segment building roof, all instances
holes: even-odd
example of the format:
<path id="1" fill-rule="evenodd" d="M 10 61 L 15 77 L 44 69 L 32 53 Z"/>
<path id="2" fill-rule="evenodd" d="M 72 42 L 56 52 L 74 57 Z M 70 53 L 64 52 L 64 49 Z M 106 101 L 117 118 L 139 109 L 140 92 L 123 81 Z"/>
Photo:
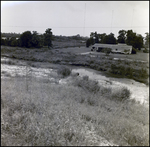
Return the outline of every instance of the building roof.
<path id="1" fill-rule="evenodd" d="M 133 47 L 126 44 L 121 43 L 115 44 L 104 44 L 100 43 L 96 43 L 92 46 L 99 47 L 99 46 L 102 47 Z"/>

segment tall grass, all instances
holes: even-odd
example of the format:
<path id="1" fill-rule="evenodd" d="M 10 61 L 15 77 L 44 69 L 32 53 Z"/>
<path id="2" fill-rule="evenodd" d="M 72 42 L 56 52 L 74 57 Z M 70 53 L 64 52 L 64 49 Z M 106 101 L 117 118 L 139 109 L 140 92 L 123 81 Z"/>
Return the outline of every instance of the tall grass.
<path id="1" fill-rule="evenodd" d="M 113 91 L 111 95 L 111 98 L 117 100 L 121 101 L 126 100 L 128 100 L 130 98 L 131 94 L 130 90 L 129 89 L 125 87 L 121 87 L 120 89 L 116 90 Z"/>
<path id="2" fill-rule="evenodd" d="M 35 49 L 17 48 L 8 47 L 4 47 L 1 49 L 1 53 L 4 55 L 9 56 L 13 58 L 26 60 L 44 62 L 48 62 L 58 64 L 58 63 L 63 65 L 65 64 L 67 65 L 86 66 L 93 69 L 100 71 L 105 71 L 111 74 L 118 76 L 131 78 L 136 80 L 140 79 L 140 81 L 145 83 L 149 75 L 148 68 L 148 63 L 146 63 L 138 62 L 138 64 L 131 61 L 126 60 L 122 60 L 120 59 L 117 61 L 114 60 L 110 57 L 107 58 L 103 56 L 99 57 L 90 57 L 89 59 L 89 55 L 76 55 L 72 53 L 62 52 L 57 52 L 54 50 L 45 50 L 44 48 L 39 50 Z M 136 73 L 137 67 L 141 69 L 138 69 L 138 73 L 137 71 Z"/>
<path id="3" fill-rule="evenodd" d="M 58 75 L 62 76 L 63 78 L 69 76 L 71 73 L 71 69 L 66 66 L 61 66 L 57 71 Z"/>
<path id="4" fill-rule="evenodd" d="M 104 138 L 113 144 L 121 145 L 142 146 L 149 145 L 149 120 L 148 109 L 143 106 L 131 101 L 119 101 L 109 98 L 112 93 L 110 89 L 105 88 L 105 89 L 93 82 L 87 77 L 81 79 L 85 84 L 80 83 L 81 87 L 72 85 L 52 85 L 49 83 L 45 83 L 42 79 L 37 81 L 37 78 L 32 78 L 32 81 L 28 81 L 29 87 L 28 92 L 25 84 L 26 78 L 17 78 L 2 79 L 1 86 L 1 145 L 4 146 L 20 146 L 24 145 L 33 146 L 39 145 L 44 146 L 58 145 L 64 146 L 73 145 L 77 146 L 88 145 L 99 145 L 106 141 L 101 140 Z M 86 80 L 91 84 L 101 88 L 96 93 L 85 90 L 84 85 L 89 91 Z"/>

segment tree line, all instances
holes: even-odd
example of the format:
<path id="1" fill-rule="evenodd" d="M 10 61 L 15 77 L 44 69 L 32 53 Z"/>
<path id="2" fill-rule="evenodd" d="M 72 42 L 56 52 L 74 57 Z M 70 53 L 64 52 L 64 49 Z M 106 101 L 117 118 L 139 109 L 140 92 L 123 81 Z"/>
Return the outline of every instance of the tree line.
<path id="1" fill-rule="evenodd" d="M 53 36 L 52 32 L 50 28 L 49 28 L 47 29 L 46 29 L 45 33 L 40 35 L 40 34 L 37 33 L 37 31 L 32 31 L 34 32 L 28 31 L 26 31 L 21 34 L 15 35 L 17 34 L 12 34 L 12 33 L 8 35 L 6 39 L 3 39 L 2 36 L 2 32 L 1 35 L 1 45 L 12 46 L 12 47 L 16 47 L 16 46 L 29 48 L 33 47 L 36 48 L 40 48 L 44 46 L 48 46 L 48 48 L 52 47 L 52 38 L 53 40 L 52 36 Z M 17 36 L 18 38 L 18 39 L 16 38 Z"/>
<path id="2" fill-rule="evenodd" d="M 52 33 L 52 29 L 51 28 L 47 28 L 44 34 L 38 34 L 37 31 L 26 31 L 21 34 L 9 33 L 10 34 L 3 33 L 3 34 L 1 33 L 1 45 L 3 45 L 15 47 L 15 46 L 31 48 L 31 47 L 36 48 L 40 48 L 44 46 L 48 46 L 48 48 L 52 47 L 52 40 L 53 42 L 54 38 L 58 38 L 58 37 L 53 35 Z M 91 32 L 90 37 L 89 39 L 86 39 L 86 47 L 88 47 L 96 43 L 113 44 L 121 43 L 125 43 L 128 45 L 132 45 L 132 47 L 139 50 L 144 47 L 145 48 L 149 48 L 149 33 L 145 33 L 146 35 L 146 37 L 141 36 L 143 35 L 137 34 L 131 30 L 125 31 L 127 30 L 121 30 L 117 33 L 119 34 L 117 38 L 117 40 L 115 37 L 113 33 L 111 33 L 107 35 L 106 33 L 100 34 L 96 32 Z M 73 39 L 74 39 L 78 40 L 82 38 L 83 40 L 83 37 L 80 37 L 79 33 L 78 35 L 70 37 Z M 2 38 L 3 36 L 7 36 L 6 40 Z M 65 36 L 60 37 L 59 36 L 60 39 Z"/>
<path id="3" fill-rule="evenodd" d="M 115 37 L 113 33 L 111 33 L 107 35 L 106 33 L 100 34 L 96 32 L 91 32 L 89 40 L 88 38 L 86 42 L 86 47 L 90 47 L 89 46 L 94 44 L 96 43 L 113 44 L 122 43 L 126 43 L 128 45 L 132 45 L 133 48 L 140 50 L 144 47 L 145 48 L 149 48 L 149 33 L 145 33 L 146 35 L 145 39 L 142 35 L 138 34 L 137 34 L 131 30 L 125 31 L 127 30 L 121 30 L 117 33 L 119 34 L 117 38 L 117 40 Z"/>

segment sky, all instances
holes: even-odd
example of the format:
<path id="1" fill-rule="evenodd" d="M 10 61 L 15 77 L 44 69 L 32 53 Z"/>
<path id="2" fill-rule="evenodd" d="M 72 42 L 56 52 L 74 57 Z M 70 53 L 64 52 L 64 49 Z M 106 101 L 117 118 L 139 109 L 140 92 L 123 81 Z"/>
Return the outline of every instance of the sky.
<path id="1" fill-rule="evenodd" d="M 53 35 L 71 36 L 79 34 L 81 36 L 85 36 L 90 37 L 90 32 L 96 32 L 100 34 L 104 33 L 108 34 L 113 33 L 117 38 L 119 30 L 132 30 L 138 34 L 141 34 L 144 38 L 146 32 L 149 32 L 149 1 L 1 1 L 1 33 L 22 33 L 26 31 L 36 31 L 40 34 L 43 34 L 47 28 L 51 28 Z"/>

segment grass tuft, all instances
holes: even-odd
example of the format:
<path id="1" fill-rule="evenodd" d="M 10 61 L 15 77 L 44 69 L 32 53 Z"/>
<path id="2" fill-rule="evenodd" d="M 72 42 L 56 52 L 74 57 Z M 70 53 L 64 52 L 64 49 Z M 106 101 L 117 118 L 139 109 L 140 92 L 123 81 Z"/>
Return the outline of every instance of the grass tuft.
<path id="1" fill-rule="evenodd" d="M 130 90 L 128 88 L 124 87 L 120 88 L 122 89 L 114 90 L 113 93 L 112 91 L 111 98 L 121 101 L 128 100 L 130 98 L 131 94 Z"/>
<path id="2" fill-rule="evenodd" d="M 98 81 L 90 80 L 88 76 L 83 76 L 81 79 L 77 79 L 74 84 L 76 86 L 80 87 L 86 91 L 89 92 L 96 93 L 100 90 L 100 86 L 98 85 Z"/>
<path id="3" fill-rule="evenodd" d="M 63 78 L 68 77 L 71 73 L 71 69 L 66 66 L 64 66 L 60 67 L 57 71 L 57 74 L 63 77 Z"/>

